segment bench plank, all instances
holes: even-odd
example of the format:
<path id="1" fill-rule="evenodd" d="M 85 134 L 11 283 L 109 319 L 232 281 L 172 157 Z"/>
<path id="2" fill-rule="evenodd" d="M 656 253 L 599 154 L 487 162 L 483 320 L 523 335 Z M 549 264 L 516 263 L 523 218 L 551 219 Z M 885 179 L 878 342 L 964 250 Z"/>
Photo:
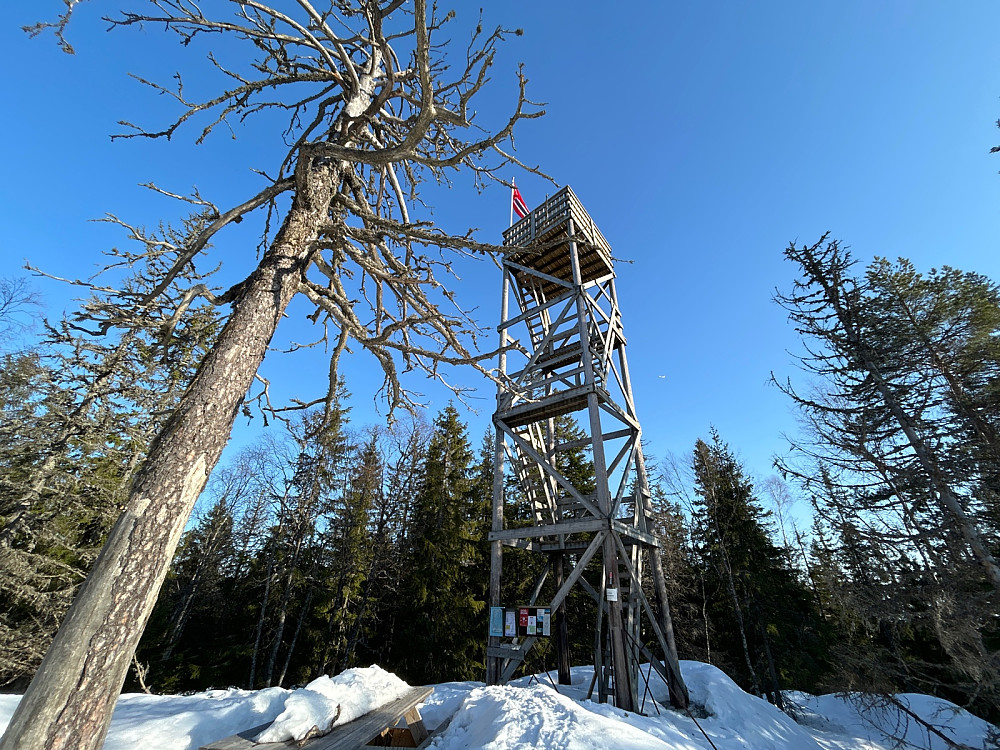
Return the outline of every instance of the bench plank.
<path id="1" fill-rule="evenodd" d="M 385 729 L 396 725 L 399 720 L 411 712 L 415 713 L 419 727 L 414 734 L 424 727 L 416 706 L 433 693 L 433 686 L 420 686 L 412 688 L 402 696 L 350 722 L 334 726 L 330 733 L 301 743 L 291 740 L 274 743 L 254 743 L 252 739 L 265 730 L 271 723 L 252 728 L 204 746 L 200 750 L 282 750 L 294 748 L 304 750 L 357 750 L 364 747 Z"/>

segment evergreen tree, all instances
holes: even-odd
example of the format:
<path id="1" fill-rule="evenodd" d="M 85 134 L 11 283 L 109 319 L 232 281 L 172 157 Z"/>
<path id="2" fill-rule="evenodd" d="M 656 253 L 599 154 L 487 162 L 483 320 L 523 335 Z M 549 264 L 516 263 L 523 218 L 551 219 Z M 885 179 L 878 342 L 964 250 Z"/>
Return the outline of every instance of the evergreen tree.
<path id="1" fill-rule="evenodd" d="M 315 646 L 320 653 L 316 672 L 335 674 L 349 666 L 370 601 L 371 591 L 368 581 L 375 565 L 376 545 L 384 550 L 384 529 L 373 538 L 371 525 L 373 509 L 379 505 L 383 479 L 383 466 L 376 435 L 372 434 L 363 446 L 357 451 L 349 469 L 348 487 L 329 518 L 323 537 L 323 560 L 326 582 L 326 602 L 322 613 L 326 618 L 326 627 Z"/>
<path id="2" fill-rule="evenodd" d="M 115 251 L 118 263 L 131 270 L 116 292 L 91 284 L 92 294 L 73 315 L 55 323 L 45 323 L 43 336 L 33 351 L 4 355 L 0 377 L 0 686 L 33 674 L 122 506 L 132 478 L 153 437 L 180 398 L 217 330 L 216 315 L 210 308 L 191 306 L 174 319 L 172 306 L 180 295 L 179 285 L 204 278 L 183 263 L 175 284 L 168 284 L 163 299 L 132 314 L 126 308 L 149 291 L 177 261 L 177 245 L 207 222 L 204 216 L 194 216 L 180 230 L 163 229 L 161 250 L 137 258 Z"/>
<path id="3" fill-rule="evenodd" d="M 408 602 L 403 601 L 403 587 L 410 570 L 410 530 L 414 507 L 420 491 L 424 463 L 433 428 L 418 415 L 411 415 L 411 419 L 398 421 L 382 433 L 382 454 L 385 473 L 384 492 L 376 498 L 379 504 L 375 511 L 375 538 L 380 545 L 371 587 L 372 617 L 370 630 L 357 640 L 358 663 L 376 663 L 395 670 L 399 654 L 395 646 L 398 638 L 406 639 L 412 619 Z"/>
<path id="4" fill-rule="evenodd" d="M 808 689 L 825 669 L 824 640 L 819 632 L 821 625 L 808 591 L 797 578 L 785 551 L 773 545 L 766 526 L 767 515 L 754 495 L 753 486 L 728 447 L 713 430 L 711 445 L 699 439 L 694 450 L 694 471 L 699 504 L 694 521 L 700 563 L 704 568 L 706 604 L 713 626 L 715 659 L 741 684 L 781 707 L 781 690 L 792 687 Z"/>
<path id="5" fill-rule="evenodd" d="M 802 482 L 831 533 L 833 551 L 843 557 L 848 607 L 862 607 L 885 657 L 879 670 L 847 668 L 871 659 L 864 653 L 838 659 L 842 683 L 873 689 L 903 688 L 903 683 L 947 697 L 990 716 L 1000 694 L 1000 658 L 995 617 L 1000 586 L 998 503 L 997 376 L 1000 370 L 1000 286 L 979 275 L 945 268 L 920 275 L 906 259 L 893 263 L 878 259 L 860 274 L 848 251 L 824 236 L 815 246 L 789 247 L 785 255 L 802 270 L 790 293 L 776 296 L 807 343 L 802 365 L 820 381 L 807 397 L 788 384 L 781 387 L 798 403 L 809 431 L 793 448 L 805 461 L 784 460 L 781 468 Z M 877 552 L 877 576 L 848 566 L 859 548 Z"/>
<path id="6" fill-rule="evenodd" d="M 481 538 L 485 530 L 488 517 L 475 517 L 473 510 L 482 499 L 473 497 L 472 468 L 473 454 L 463 425 L 453 404 L 448 405 L 436 418 L 408 530 L 407 545 L 409 556 L 406 575 L 402 583 L 400 602 L 407 619 L 405 637 L 401 631 L 396 634 L 396 662 L 404 679 L 425 683 L 478 678 L 485 667 L 485 621 L 482 617 L 487 593 L 484 583 Z"/>

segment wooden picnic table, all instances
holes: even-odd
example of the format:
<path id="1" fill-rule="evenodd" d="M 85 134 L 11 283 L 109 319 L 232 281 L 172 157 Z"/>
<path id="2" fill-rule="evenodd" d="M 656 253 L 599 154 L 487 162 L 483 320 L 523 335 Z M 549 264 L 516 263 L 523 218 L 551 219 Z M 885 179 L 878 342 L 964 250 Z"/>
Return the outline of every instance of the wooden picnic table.
<path id="1" fill-rule="evenodd" d="M 270 726 L 271 722 L 244 731 L 203 746 L 200 750 L 284 750 L 294 748 L 298 750 L 359 750 L 367 746 L 404 718 L 415 747 L 422 747 L 429 737 L 417 707 L 433 692 L 433 687 L 419 686 L 412 688 L 401 697 L 349 722 L 334 726 L 331 731 L 321 736 L 301 741 L 290 740 L 273 743 L 256 743 L 253 739 Z"/>

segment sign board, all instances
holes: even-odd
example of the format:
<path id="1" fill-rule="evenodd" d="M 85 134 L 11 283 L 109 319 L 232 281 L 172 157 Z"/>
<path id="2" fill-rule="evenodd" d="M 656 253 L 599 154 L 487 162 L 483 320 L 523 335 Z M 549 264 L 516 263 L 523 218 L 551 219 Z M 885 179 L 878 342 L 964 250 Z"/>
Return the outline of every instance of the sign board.
<path id="1" fill-rule="evenodd" d="M 518 616 L 516 636 L 551 637 L 551 610 L 547 607 L 518 607 Z"/>
<path id="2" fill-rule="evenodd" d="M 541 637 L 550 637 L 552 632 L 551 611 L 549 607 L 522 606 L 514 608 L 490 607 L 489 636 L 520 637 L 530 636 Z"/>
<path id="3" fill-rule="evenodd" d="M 502 637 L 504 633 L 503 621 L 504 619 L 504 611 L 502 607 L 490 607 L 489 633 L 490 637 Z"/>

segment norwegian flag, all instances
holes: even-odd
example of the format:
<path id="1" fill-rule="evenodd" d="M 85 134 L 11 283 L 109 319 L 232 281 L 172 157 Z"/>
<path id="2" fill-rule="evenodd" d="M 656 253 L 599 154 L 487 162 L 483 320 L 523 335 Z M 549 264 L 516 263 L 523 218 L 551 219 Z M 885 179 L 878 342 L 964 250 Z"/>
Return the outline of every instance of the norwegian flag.
<path id="1" fill-rule="evenodd" d="M 517 187 L 512 185 L 512 210 L 519 218 L 523 218 L 528 215 L 529 211 L 526 204 Z"/>

